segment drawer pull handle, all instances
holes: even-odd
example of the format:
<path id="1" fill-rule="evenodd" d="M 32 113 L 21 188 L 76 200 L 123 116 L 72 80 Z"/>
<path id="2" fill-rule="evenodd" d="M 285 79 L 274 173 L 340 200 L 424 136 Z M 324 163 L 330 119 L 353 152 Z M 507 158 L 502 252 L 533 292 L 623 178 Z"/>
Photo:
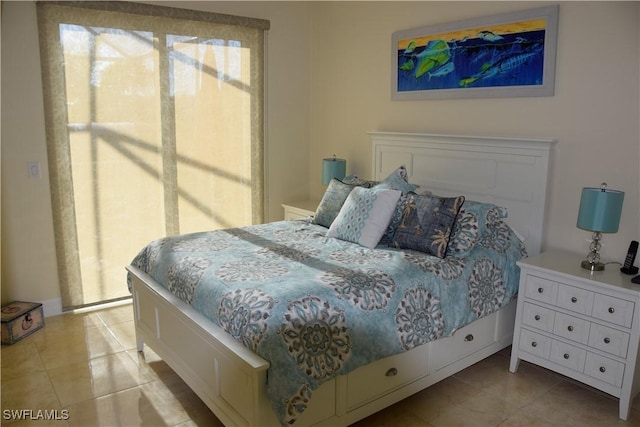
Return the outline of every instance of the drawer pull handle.
<path id="1" fill-rule="evenodd" d="M 577 301 L 577 299 L 575 296 L 571 298 L 571 302 L 574 303 L 578 302 Z"/>
<path id="2" fill-rule="evenodd" d="M 541 319 L 540 315 L 535 315 L 535 317 L 534 317 L 536 321 L 539 321 Z"/>
<path id="3" fill-rule="evenodd" d="M 612 307 L 609 307 L 608 311 L 611 315 L 612 314 L 615 312 L 615 309 Z"/>
<path id="4" fill-rule="evenodd" d="M 470 342 L 474 340 L 474 336 L 471 334 L 469 334 L 465 336 L 464 341 L 466 342 Z"/>
<path id="5" fill-rule="evenodd" d="M 537 347 L 538 343 L 537 345 L 537 341 L 536 343 L 535 341 L 531 343 L 532 348 L 533 347 Z"/>
<path id="6" fill-rule="evenodd" d="M 398 374 L 398 370 L 395 368 L 390 368 L 385 374 L 385 376 L 390 377 L 396 376 Z"/>
<path id="7" fill-rule="evenodd" d="M 545 290 L 541 287 L 539 287 L 537 291 L 538 291 L 538 293 L 542 294 L 544 291 Z"/>
<path id="8" fill-rule="evenodd" d="M 570 357 L 571 356 L 567 353 L 564 353 L 563 357 L 568 360 Z"/>
<path id="9" fill-rule="evenodd" d="M 605 373 L 606 372 L 606 368 L 603 366 L 599 368 L 599 370 L 601 373 Z"/>
<path id="10" fill-rule="evenodd" d="M 574 330 L 573 326 L 569 325 L 567 328 L 568 331 L 571 332 Z"/>
<path id="11" fill-rule="evenodd" d="M 603 343 L 609 344 L 611 341 L 609 337 L 605 337 L 603 341 L 605 342 Z"/>

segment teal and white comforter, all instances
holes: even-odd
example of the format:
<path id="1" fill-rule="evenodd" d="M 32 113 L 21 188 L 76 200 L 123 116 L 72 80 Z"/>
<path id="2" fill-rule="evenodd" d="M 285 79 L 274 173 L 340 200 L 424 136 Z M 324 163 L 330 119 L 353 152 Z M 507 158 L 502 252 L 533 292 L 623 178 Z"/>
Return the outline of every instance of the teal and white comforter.
<path id="1" fill-rule="evenodd" d="M 420 252 L 394 249 L 383 246 L 371 249 L 325 236 L 327 228 L 299 220 L 169 237 L 152 242 L 139 253 L 132 263 L 270 363 L 267 390 L 274 409 L 283 424 L 291 424 L 306 407 L 313 390 L 325 381 L 381 358 L 409 350 L 433 340 L 450 335 L 463 326 L 500 309 L 514 299 L 518 290 L 519 270 L 515 263 L 524 253 L 521 243 L 507 226 L 496 234 L 499 244 L 486 239 L 462 255 L 453 254 L 441 259 Z"/>

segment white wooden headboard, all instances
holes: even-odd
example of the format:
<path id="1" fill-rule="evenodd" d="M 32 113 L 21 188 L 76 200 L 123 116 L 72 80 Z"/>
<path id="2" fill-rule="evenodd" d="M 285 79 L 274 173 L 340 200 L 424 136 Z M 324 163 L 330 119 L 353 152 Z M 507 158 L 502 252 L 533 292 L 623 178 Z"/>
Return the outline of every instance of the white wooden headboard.
<path id="1" fill-rule="evenodd" d="M 423 186 L 436 195 L 449 196 L 463 195 L 469 200 L 491 203 L 508 208 L 507 222 L 524 237 L 528 255 L 534 255 L 540 252 L 543 234 L 548 180 L 548 167 L 551 150 L 556 140 L 544 138 L 540 139 L 468 136 L 388 132 L 370 132 L 373 143 L 373 172 L 375 180 L 382 180 L 400 165 L 406 165 L 411 183 Z"/>

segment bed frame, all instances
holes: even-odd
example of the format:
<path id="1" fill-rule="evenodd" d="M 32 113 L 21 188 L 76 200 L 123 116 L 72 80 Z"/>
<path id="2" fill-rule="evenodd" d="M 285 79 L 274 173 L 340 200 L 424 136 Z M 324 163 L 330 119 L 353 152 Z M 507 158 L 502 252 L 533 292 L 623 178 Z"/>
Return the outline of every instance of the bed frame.
<path id="1" fill-rule="evenodd" d="M 401 164 L 406 165 L 411 183 L 423 185 L 438 195 L 465 195 L 468 199 L 491 202 L 509 208 L 509 223 L 526 239 L 525 244 L 530 255 L 540 252 L 543 231 L 549 158 L 554 139 L 497 138 L 371 131 L 374 179 L 381 180 Z M 159 285 L 149 276 L 135 267 L 126 267 L 132 275 L 135 326 L 138 351 L 147 343 L 191 388 L 226 426 L 254 426 L 279 425 L 266 394 L 267 371 L 269 363 L 226 334 L 223 330 Z M 325 383 L 314 392 L 308 408 L 297 421 L 296 425 L 346 426 L 389 406 L 481 360 L 511 344 L 516 305 L 514 301 L 510 305 L 457 331 L 454 335 L 375 362 Z"/>

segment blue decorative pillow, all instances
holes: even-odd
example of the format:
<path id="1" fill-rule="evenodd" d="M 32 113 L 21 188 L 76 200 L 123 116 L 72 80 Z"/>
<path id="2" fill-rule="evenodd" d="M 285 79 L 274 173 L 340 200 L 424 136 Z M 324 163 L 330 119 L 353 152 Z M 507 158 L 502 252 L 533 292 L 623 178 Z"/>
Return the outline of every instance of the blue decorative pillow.
<path id="1" fill-rule="evenodd" d="M 409 193 L 404 209 L 401 221 L 395 231 L 392 242 L 394 247 L 417 250 L 441 258 L 445 257 L 451 234 L 458 213 L 465 200 L 464 196 L 452 198 L 447 198 L 430 195 L 420 195 L 413 193 Z"/>
<path id="2" fill-rule="evenodd" d="M 329 228 L 340 211 L 345 201 L 355 185 L 346 184 L 335 178 L 333 178 L 330 182 L 316 211 L 314 218 L 314 223 Z"/>
<path id="3" fill-rule="evenodd" d="M 326 237 L 333 237 L 362 245 L 369 248 L 375 248 L 379 242 L 388 225 L 401 193 L 397 190 L 357 187 L 352 190 L 335 220 L 331 225 Z"/>
<path id="4" fill-rule="evenodd" d="M 488 240 L 496 240 L 496 236 L 508 234 L 506 230 L 508 227 L 503 219 L 507 218 L 508 214 L 507 209 L 493 204 L 467 200 L 462 207 L 456 219 L 447 253 L 448 255 L 465 253 L 473 249 L 476 243 L 484 241 L 489 245 L 498 244 L 498 242 L 489 243 Z"/>
<path id="5" fill-rule="evenodd" d="M 400 166 L 382 181 L 374 187 L 380 188 L 398 190 L 407 193 L 415 190 L 418 186 L 414 184 L 408 184 L 408 174 L 405 166 Z"/>
<path id="6" fill-rule="evenodd" d="M 391 219 L 390 223 L 381 240 L 382 244 L 390 245 L 395 231 L 402 218 L 402 214 L 407 195 L 410 192 L 416 190 L 419 186 L 408 183 L 408 174 L 405 166 L 400 166 L 376 186 L 376 188 L 387 188 L 401 191 L 402 194 Z"/>

